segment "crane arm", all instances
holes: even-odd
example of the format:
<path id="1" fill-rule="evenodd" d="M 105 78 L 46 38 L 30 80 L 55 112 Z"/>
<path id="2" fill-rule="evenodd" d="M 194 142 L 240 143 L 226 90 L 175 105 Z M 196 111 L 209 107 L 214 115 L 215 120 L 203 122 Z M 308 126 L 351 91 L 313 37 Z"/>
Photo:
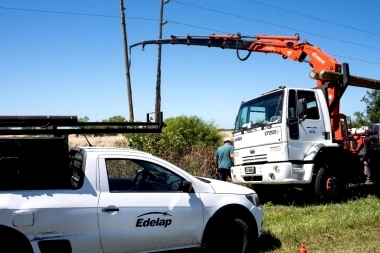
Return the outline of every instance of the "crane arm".
<path id="1" fill-rule="evenodd" d="M 282 36 L 260 35 L 254 37 L 250 36 L 232 35 L 220 35 L 212 34 L 208 36 L 193 36 L 189 35 L 185 36 L 178 36 L 172 35 L 170 39 L 151 40 L 145 41 L 131 45 L 130 48 L 140 45 L 144 46 L 151 44 L 193 45 L 198 46 L 216 47 L 224 49 L 236 49 L 238 54 L 239 50 L 245 50 L 249 52 L 246 58 L 242 58 L 238 55 L 239 59 L 244 60 L 248 57 L 251 52 L 271 53 L 281 55 L 283 59 L 288 59 L 300 62 L 308 61 L 313 70 L 318 72 L 324 70 L 328 70 L 334 72 L 341 72 L 341 64 L 332 57 L 317 47 L 315 47 L 306 41 L 300 42 L 300 38 L 297 34 L 294 36 Z M 307 56 L 309 59 L 305 60 Z"/>

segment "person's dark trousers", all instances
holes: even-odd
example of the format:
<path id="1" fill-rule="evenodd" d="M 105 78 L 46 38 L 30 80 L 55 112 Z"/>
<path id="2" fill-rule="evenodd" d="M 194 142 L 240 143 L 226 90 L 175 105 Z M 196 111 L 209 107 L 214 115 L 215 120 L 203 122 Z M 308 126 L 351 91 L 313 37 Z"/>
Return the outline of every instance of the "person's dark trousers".
<path id="1" fill-rule="evenodd" d="M 219 180 L 224 181 L 226 181 L 228 176 L 231 177 L 231 174 L 230 169 L 219 168 L 218 170 L 219 172 Z"/>

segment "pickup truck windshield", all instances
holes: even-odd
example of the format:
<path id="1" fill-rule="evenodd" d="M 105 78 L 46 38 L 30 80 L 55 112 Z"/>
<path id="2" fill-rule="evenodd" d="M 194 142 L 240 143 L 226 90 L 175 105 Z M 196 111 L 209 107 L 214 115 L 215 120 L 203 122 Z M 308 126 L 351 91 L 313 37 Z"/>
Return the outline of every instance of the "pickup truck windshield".
<path id="1" fill-rule="evenodd" d="M 284 90 L 280 90 L 275 92 L 267 94 L 262 96 L 246 102 L 241 105 L 236 119 L 235 128 L 235 132 L 237 132 L 247 128 L 254 127 L 258 127 L 264 124 L 272 124 L 281 122 L 283 107 L 283 98 Z"/>

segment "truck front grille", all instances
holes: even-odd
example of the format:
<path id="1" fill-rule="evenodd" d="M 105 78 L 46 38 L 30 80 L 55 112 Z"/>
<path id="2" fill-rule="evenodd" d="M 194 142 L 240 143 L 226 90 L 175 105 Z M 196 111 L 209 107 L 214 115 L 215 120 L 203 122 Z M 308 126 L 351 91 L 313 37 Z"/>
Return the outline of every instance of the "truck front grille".
<path id="1" fill-rule="evenodd" d="M 243 164 L 247 164 L 261 162 L 267 162 L 267 155 L 265 154 L 261 154 L 259 155 L 251 155 L 242 157 Z"/>

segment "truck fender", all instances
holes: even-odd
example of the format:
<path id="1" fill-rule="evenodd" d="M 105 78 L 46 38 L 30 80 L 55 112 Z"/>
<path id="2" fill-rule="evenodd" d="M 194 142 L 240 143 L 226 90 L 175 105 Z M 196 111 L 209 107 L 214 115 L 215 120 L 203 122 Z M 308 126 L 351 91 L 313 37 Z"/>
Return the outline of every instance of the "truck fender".
<path id="1" fill-rule="evenodd" d="M 337 144 L 333 143 L 333 145 L 327 145 L 323 143 L 316 143 L 312 145 L 305 154 L 304 157 L 304 161 L 312 161 L 314 160 L 316 156 L 322 148 L 330 147 L 337 148 L 338 146 Z"/>

